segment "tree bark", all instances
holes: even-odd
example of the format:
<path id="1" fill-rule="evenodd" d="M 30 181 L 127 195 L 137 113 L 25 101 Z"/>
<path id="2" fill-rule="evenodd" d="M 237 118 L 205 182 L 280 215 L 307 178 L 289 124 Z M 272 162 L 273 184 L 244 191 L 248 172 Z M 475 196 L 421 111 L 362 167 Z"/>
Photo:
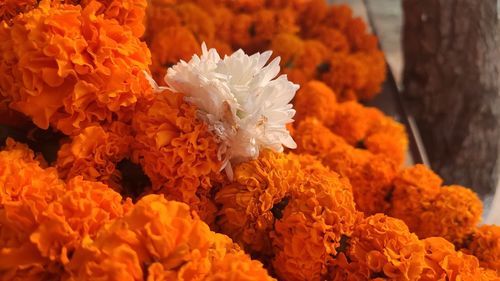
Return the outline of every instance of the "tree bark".
<path id="1" fill-rule="evenodd" d="M 425 145 L 433 169 L 444 178 L 446 183 L 454 183 L 471 187 L 482 195 L 494 192 L 500 171 L 499 159 L 500 151 L 500 53 L 497 5 L 497 0 L 403 0 L 404 18 L 403 44 L 405 63 L 404 78 L 405 96 L 411 105 Z"/>

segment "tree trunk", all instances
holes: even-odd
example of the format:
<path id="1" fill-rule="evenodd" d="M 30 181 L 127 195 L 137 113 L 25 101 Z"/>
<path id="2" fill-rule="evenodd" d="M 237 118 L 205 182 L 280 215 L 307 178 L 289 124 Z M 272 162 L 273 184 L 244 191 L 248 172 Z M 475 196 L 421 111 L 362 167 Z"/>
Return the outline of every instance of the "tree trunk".
<path id="1" fill-rule="evenodd" d="M 443 177 L 448 184 L 453 183 L 465 185 L 484 195 L 494 191 L 500 171 L 499 159 L 500 151 L 500 53 L 497 5 L 497 0 L 403 0 L 404 19 L 404 37 L 403 42 L 405 63 L 404 78 L 405 95 L 413 109 L 433 169 Z"/>

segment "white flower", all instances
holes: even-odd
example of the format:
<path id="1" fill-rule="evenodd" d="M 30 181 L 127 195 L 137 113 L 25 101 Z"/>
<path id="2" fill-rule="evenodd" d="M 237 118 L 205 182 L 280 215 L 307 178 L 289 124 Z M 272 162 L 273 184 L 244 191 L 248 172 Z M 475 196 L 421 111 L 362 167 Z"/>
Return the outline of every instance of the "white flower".
<path id="1" fill-rule="evenodd" d="M 194 55 L 189 62 L 182 61 L 168 70 L 164 80 L 172 91 L 180 92 L 186 95 L 186 101 L 197 106 L 199 110 L 199 117 L 209 124 L 210 129 L 220 143 L 219 158 L 224 161 L 223 166 L 231 177 L 231 164 L 256 158 L 259 154 L 260 149 L 269 148 L 279 152 L 283 151 L 283 145 L 289 148 L 297 148 L 285 125 L 292 122 L 295 111 L 290 103 L 299 87 L 287 80 L 286 74 L 276 78 L 280 70 L 279 63 L 279 57 L 266 64 L 272 55 L 270 51 L 249 56 L 240 50 L 222 59 L 214 48 L 209 50 L 203 43 L 201 57 Z"/>

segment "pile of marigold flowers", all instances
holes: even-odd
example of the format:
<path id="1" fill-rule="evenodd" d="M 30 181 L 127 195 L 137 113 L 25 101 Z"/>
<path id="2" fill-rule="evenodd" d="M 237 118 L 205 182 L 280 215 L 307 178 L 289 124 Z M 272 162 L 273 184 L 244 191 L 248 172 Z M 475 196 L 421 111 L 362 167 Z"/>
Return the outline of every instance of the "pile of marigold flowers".
<path id="1" fill-rule="evenodd" d="M 477 195 L 468 188 L 457 185 L 444 186 L 441 178 L 424 165 L 404 166 L 408 140 L 404 126 L 378 110 L 357 102 L 377 95 L 385 75 L 385 64 L 375 36 L 367 32 L 367 26 L 345 6 L 330 6 L 323 0 L 79 0 L 6 0 L 0 6 L 0 280 L 500 280 L 500 226 L 479 224 L 483 206 Z"/>
<path id="2" fill-rule="evenodd" d="M 378 47 L 377 38 L 368 32 L 366 24 L 359 18 L 354 17 L 350 8 L 344 5 L 330 6 L 323 0 L 257 0 L 253 1 L 239 0 L 152 0 L 146 15 L 147 30 L 144 38 L 150 47 L 152 54 L 152 72 L 157 81 L 162 81 L 166 68 L 176 63 L 181 59 L 187 60 L 195 53 L 200 53 L 200 46 L 203 41 L 210 47 L 216 48 L 222 55 L 229 54 L 236 50 L 241 49 L 250 54 L 264 50 L 273 50 L 273 55 L 281 57 L 282 73 L 286 73 L 291 81 L 301 84 L 314 79 L 323 81 L 333 89 L 339 100 L 347 100 L 370 99 L 380 92 L 381 84 L 385 78 L 385 63 L 383 54 Z"/>

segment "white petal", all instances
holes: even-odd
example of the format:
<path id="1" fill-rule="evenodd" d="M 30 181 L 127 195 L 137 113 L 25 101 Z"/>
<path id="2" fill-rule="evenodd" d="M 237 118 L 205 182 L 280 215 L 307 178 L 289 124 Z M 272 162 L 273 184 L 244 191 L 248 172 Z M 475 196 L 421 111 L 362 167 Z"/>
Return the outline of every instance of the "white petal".
<path id="1" fill-rule="evenodd" d="M 215 49 L 210 49 L 203 43 L 201 56 L 194 55 L 189 62 L 182 61 L 168 70 L 165 79 L 171 90 L 184 93 L 186 101 L 199 107 L 198 116 L 209 124 L 209 128 L 219 143 L 218 156 L 228 176 L 232 176 L 231 164 L 255 158 L 259 155 L 259 149 L 269 148 L 278 151 L 283 151 L 283 146 L 295 149 L 296 145 L 287 129 L 286 124 L 290 123 L 295 113 L 290 103 L 299 87 L 288 81 L 286 75 L 278 76 L 280 70 L 279 66 L 280 58 L 276 58 L 269 63 L 272 53 L 269 51 L 248 56 L 241 49 L 222 60 Z"/>

